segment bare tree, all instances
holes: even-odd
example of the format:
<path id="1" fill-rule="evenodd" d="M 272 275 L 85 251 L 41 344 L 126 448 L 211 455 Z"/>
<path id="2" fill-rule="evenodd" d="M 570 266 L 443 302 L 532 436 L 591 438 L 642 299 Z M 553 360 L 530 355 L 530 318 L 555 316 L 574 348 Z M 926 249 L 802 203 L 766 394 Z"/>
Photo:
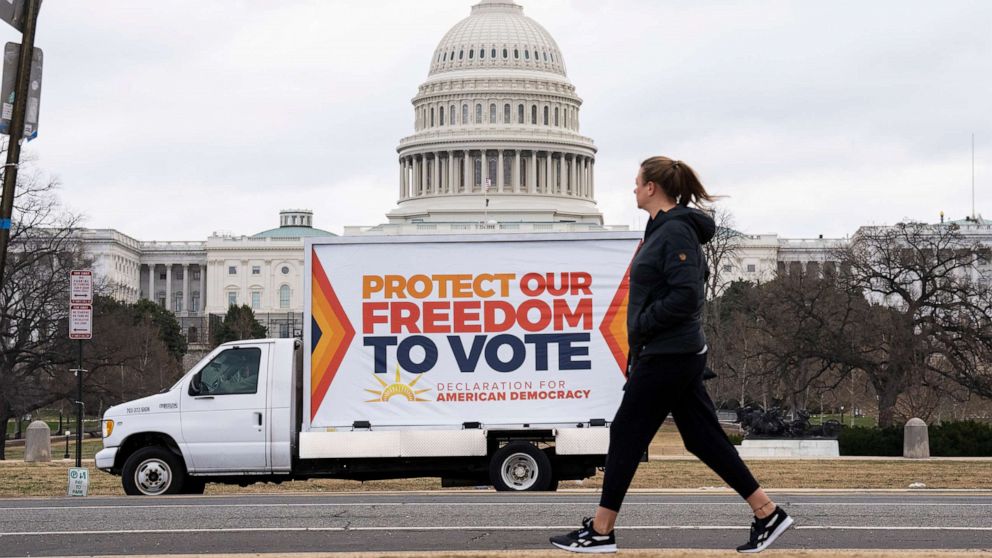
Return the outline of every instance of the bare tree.
<path id="1" fill-rule="evenodd" d="M 896 403 L 909 387 L 923 383 L 927 373 L 937 374 L 953 381 L 982 396 L 992 396 L 992 376 L 988 364 L 992 355 L 992 288 L 981 264 L 988 256 L 989 249 L 962 235 L 958 227 L 952 224 L 934 225 L 907 223 L 889 227 L 862 228 L 839 255 L 843 271 L 841 278 L 849 292 L 863 292 L 871 305 L 863 320 L 860 350 L 846 354 L 849 363 L 867 372 L 879 399 L 879 423 L 885 425 L 893 424 Z"/>
<path id="2" fill-rule="evenodd" d="M 73 233 L 80 218 L 64 210 L 55 195 L 57 183 L 45 179 L 38 173 L 23 173 L 20 178 L 14 205 L 14 216 L 6 271 L 0 290 L 0 415 L 0 432 L 6 433 L 8 420 L 66 397 L 66 386 L 73 385 L 68 376 L 68 358 L 52 340 L 68 335 L 65 327 L 68 308 L 68 279 L 70 270 L 81 265 L 83 261 L 82 250 Z M 0 459 L 4 458 L 4 449 L 0 443 Z"/>

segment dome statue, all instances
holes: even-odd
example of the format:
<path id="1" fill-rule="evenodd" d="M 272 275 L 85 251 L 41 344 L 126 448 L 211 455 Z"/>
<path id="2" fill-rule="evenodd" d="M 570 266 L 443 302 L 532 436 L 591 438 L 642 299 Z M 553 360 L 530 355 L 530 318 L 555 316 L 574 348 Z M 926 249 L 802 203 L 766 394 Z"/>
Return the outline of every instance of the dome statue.
<path id="1" fill-rule="evenodd" d="M 483 0 L 472 7 L 470 15 L 453 26 L 440 41 L 431 58 L 428 76 L 413 99 L 415 134 L 402 139 L 398 147 L 400 171 L 398 206 L 387 215 L 390 223 L 463 222 L 568 222 L 602 226 L 602 215 L 595 205 L 593 175 L 596 147 L 591 139 L 580 134 L 580 99 L 568 79 L 564 58 L 555 40 L 540 24 L 524 15 L 523 7 L 510 0 Z"/>

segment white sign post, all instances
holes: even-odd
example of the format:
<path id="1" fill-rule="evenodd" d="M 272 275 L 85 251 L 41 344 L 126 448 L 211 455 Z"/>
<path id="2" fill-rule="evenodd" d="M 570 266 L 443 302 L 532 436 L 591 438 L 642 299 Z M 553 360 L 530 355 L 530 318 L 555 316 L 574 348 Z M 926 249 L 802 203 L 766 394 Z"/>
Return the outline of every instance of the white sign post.
<path id="1" fill-rule="evenodd" d="M 70 299 L 69 328 L 69 339 L 76 340 L 92 339 L 92 319 L 93 285 L 91 270 L 71 270 L 70 275 Z"/>
<path id="2" fill-rule="evenodd" d="M 81 467 L 82 454 L 83 384 L 83 340 L 92 339 L 93 306 L 93 291 L 92 270 L 71 270 L 70 274 L 69 313 L 69 339 L 78 340 L 79 344 L 78 366 L 74 371 L 77 377 L 77 405 L 76 468 L 70 470 L 69 479 L 69 495 L 85 496 L 88 483 L 88 470 Z M 81 493 L 74 493 L 74 485 L 78 490 L 79 482 L 83 482 Z"/>
<path id="3" fill-rule="evenodd" d="M 72 497 L 79 496 L 83 497 L 87 496 L 89 480 L 88 469 L 84 468 L 70 468 L 68 472 L 68 496 Z"/>

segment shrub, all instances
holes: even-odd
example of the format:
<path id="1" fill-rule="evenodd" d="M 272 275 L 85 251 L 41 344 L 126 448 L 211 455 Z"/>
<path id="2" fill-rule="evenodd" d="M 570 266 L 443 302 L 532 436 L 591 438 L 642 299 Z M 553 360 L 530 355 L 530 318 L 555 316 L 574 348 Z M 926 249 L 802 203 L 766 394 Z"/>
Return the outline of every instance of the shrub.
<path id="1" fill-rule="evenodd" d="M 903 428 L 894 426 L 883 428 L 849 427 L 843 428 L 838 438 L 839 451 L 842 456 L 902 456 L 903 450 Z"/>
<path id="2" fill-rule="evenodd" d="M 733 445 L 738 446 L 742 444 L 743 438 L 743 434 L 738 434 L 730 433 L 726 435 Z"/>
<path id="3" fill-rule="evenodd" d="M 974 421 L 958 421 L 929 426 L 930 450 L 932 456 L 951 457 L 987 457 L 992 456 L 992 424 L 987 424 Z"/>
<path id="4" fill-rule="evenodd" d="M 929 436 L 930 455 L 936 457 L 992 457 L 992 425 L 973 421 L 960 421 L 931 425 L 928 430 Z M 901 456 L 903 452 L 903 427 L 899 426 L 883 428 L 844 427 L 838 439 L 840 454 L 846 456 Z"/>

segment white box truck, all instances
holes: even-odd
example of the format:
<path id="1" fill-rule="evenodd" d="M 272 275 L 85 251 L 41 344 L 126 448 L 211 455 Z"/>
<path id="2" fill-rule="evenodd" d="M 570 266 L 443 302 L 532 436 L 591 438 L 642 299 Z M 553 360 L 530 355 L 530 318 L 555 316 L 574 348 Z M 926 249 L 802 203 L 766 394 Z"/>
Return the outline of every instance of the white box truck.
<path id="1" fill-rule="evenodd" d="M 104 415 L 104 449 L 96 455 L 96 467 L 121 476 L 127 495 L 201 493 L 206 482 L 242 484 L 318 478 L 363 480 L 439 476 L 445 486 L 492 485 L 499 490 L 555 490 L 559 481 L 590 477 L 603 463 L 609 440 L 609 424 L 621 399 L 626 361 L 626 308 L 629 265 L 640 237 L 639 233 L 601 233 L 404 237 L 343 237 L 305 242 L 304 339 L 241 340 L 216 347 L 167 391 L 110 408 Z"/>

